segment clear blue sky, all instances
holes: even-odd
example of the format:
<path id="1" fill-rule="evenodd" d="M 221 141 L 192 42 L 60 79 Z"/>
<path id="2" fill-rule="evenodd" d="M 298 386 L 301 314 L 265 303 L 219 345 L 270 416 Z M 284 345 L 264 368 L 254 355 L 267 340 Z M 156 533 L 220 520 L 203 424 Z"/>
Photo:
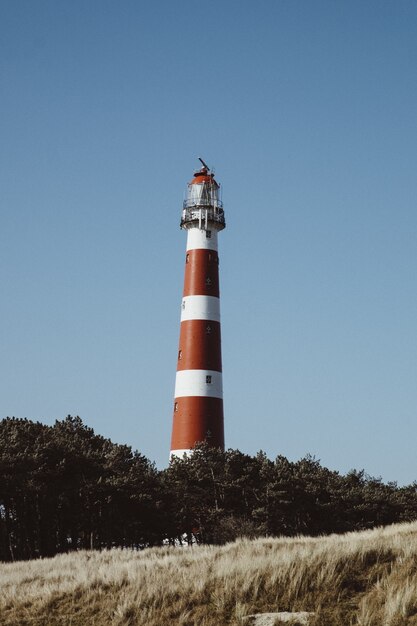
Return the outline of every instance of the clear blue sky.
<path id="1" fill-rule="evenodd" d="M 409 1 L 318 0 L 196 1 L 0 0 L 0 417 L 12 415 L 50 423 L 76 413 L 99 433 L 138 449 L 162 467 L 168 463 L 185 246 L 179 222 L 184 190 L 200 155 L 215 169 L 222 186 L 228 227 L 220 236 L 226 446 L 253 454 L 263 448 L 271 458 L 280 453 L 294 460 L 310 452 L 329 467 L 344 472 L 353 467 L 405 484 L 417 479 L 417 249 L 417 2 Z"/>

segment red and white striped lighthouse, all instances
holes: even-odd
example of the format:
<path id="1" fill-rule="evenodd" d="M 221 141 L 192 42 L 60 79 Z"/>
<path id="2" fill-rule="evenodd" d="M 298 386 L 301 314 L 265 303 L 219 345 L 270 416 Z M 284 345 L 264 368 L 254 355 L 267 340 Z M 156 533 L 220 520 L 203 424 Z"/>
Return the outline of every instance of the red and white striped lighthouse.
<path id="1" fill-rule="evenodd" d="M 182 456 L 189 453 L 198 442 L 206 442 L 211 446 L 224 449 L 223 399 L 220 320 L 218 232 L 225 228 L 224 212 L 220 196 L 220 187 L 213 174 L 203 160 L 199 159 L 203 166 L 188 185 L 187 196 L 183 206 L 181 227 L 187 231 L 187 241 L 184 286 L 181 313 L 181 324 L 176 377 L 171 448 L 171 456 Z"/>

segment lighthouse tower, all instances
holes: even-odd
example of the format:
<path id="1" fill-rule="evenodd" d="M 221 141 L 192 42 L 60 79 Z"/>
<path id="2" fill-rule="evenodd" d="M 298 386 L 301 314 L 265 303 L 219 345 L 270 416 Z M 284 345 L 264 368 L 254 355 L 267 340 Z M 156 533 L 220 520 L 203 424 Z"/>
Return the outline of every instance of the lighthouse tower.
<path id="1" fill-rule="evenodd" d="M 171 447 L 171 457 L 187 455 L 198 442 L 206 442 L 211 446 L 224 449 L 223 399 L 222 380 L 219 281 L 218 232 L 225 228 L 224 212 L 220 196 L 220 187 L 204 160 L 200 159 L 203 167 L 197 171 L 189 184 L 182 211 L 181 228 L 187 231 L 184 286 L 181 310 L 181 324 L 177 366 Z"/>

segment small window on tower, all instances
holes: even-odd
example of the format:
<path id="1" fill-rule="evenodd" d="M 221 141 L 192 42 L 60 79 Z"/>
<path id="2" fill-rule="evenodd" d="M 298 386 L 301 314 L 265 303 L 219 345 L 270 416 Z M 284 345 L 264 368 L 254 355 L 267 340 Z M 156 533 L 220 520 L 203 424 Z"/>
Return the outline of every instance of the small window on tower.
<path id="1" fill-rule="evenodd" d="M 182 303 L 182 309 L 184 310 L 186 305 L 185 302 L 185 300 L 183 300 Z"/>
<path id="2" fill-rule="evenodd" d="M 206 238 L 209 239 L 211 238 L 211 230 L 206 230 Z"/>
<path id="3" fill-rule="evenodd" d="M 206 384 L 211 384 L 212 382 L 212 377 L 211 375 L 207 375 L 206 378 Z"/>
<path id="4" fill-rule="evenodd" d="M 213 261 L 212 260 L 212 254 L 210 253 L 209 252 L 208 257 L 209 262 Z"/>
<path id="5" fill-rule="evenodd" d="M 206 277 L 206 282 L 205 280 L 206 286 L 211 286 L 212 282 L 211 278 L 210 277 Z"/>
<path id="6" fill-rule="evenodd" d="M 209 325 L 207 325 L 206 328 L 206 334 L 210 334 L 212 330 L 211 326 Z"/>
<path id="7" fill-rule="evenodd" d="M 189 263 L 189 255 L 187 252 L 186 257 L 186 263 Z"/>
<path id="8" fill-rule="evenodd" d="M 182 358 L 182 350 L 179 350 L 178 355 L 178 360 L 181 360 Z"/>
<path id="9" fill-rule="evenodd" d="M 174 406 L 174 410 L 175 412 L 178 411 L 178 402 L 175 402 Z"/>

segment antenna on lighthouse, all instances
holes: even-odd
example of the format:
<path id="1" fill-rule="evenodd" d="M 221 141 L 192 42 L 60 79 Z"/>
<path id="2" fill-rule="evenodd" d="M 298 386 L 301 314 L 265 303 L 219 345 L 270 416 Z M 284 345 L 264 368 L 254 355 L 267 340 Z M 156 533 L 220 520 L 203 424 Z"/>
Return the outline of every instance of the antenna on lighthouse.
<path id="1" fill-rule="evenodd" d="M 210 171 L 210 168 L 209 167 L 204 161 L 201 157 L 198 157 L 199 160 L 206 169 Z"/>

